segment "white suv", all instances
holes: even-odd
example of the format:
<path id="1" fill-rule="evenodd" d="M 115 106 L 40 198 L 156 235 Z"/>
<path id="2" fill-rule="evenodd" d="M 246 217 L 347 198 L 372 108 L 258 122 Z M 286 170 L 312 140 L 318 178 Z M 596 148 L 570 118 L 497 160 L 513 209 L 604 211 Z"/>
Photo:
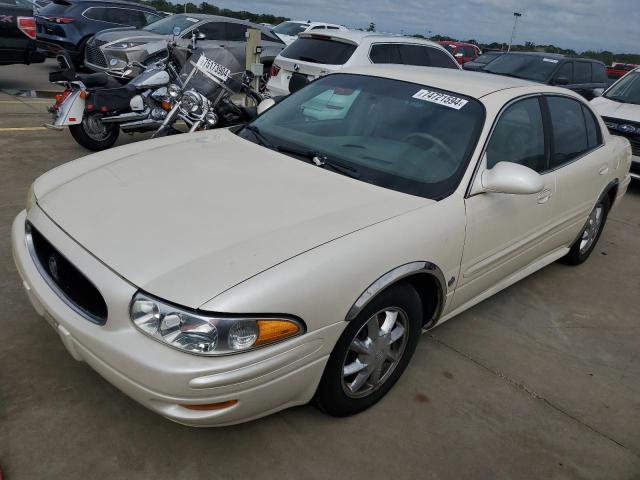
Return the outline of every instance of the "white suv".
<path id="1" fill-rule="evenodd" d="M 346 27 L 340 25 L 321 22 L 299 21 L 286 21 L 273 28 L 273 30 L 284 43 L 288 45 L 295 41 L 300 33 L 311 32 L 320 32 L 328 30 L 337 31 L 349 31 Z"/>
<path id="2" fill-rule="evenodd" d="M 287 95 L 319 77 L 348 67 L 375 64 L 399 64 L 460 69 L 459 65 L 453 56 L 442 46 L 434 42 L 413 37 L 386 35 L 355 31 L 335 31 L 323 33 L 302 33 L 297 40 L 282 51 L 275 59 L 270 72 L 270 78 L 267 85 L 269 93 L 274 96 Z"/>

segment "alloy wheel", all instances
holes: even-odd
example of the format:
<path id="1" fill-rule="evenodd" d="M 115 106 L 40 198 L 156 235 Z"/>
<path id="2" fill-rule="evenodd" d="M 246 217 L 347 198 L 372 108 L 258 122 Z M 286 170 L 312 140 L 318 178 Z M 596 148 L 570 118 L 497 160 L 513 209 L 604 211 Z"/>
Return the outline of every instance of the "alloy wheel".
<path id="1" fill-rule="evenodd" d="M 599 203 L 592 211 L 588 217 L 587 224 L 583 232 L 580 242 L 580 254 L 583 254 L 590 249 L 597 238 L 602 222 L 604 215 L 604 207 Z"/>

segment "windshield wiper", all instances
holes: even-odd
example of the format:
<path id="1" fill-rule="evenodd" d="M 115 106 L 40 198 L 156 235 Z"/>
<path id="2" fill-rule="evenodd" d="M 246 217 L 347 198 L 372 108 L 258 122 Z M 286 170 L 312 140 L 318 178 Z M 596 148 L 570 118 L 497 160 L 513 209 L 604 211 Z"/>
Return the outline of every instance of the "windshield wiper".
<path id="1" fill-rule="evenodd" d="M 312 151 L 307 151 L 295 149 L 288 147 L 281 146 L 278 152 L 302 157 L 317 166 L 323 168 L 329 167 L 338 173 L 351 177 L 356 179 L 360 177 L 358 170 L 350 166 L 345 165 L 329 158 L 324 154 Z"/>
<path id="2" fill-rule="evenodd" d="M 256 125 L 248 124 L 243 127 L 252 133 L 254 137 L 258 140 L 259 144 L 267 148 L 277 151 L 279 150 L 277 146 L 266 137 L 260 130 Z"/>

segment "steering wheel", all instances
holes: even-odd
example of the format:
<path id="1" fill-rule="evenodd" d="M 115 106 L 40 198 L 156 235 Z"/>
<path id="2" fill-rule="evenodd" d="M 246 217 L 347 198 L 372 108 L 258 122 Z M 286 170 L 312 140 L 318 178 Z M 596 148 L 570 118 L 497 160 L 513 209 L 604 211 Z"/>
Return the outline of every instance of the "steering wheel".
<path id="1" fill-rule="evenodd" d="M 410 140 L 417 139 L 422 142 L 427 141 L 430 145 L 434 146 L 444 153 L 444 157 L 447 162 L 451 164 L 457 168 L 459 163 L 455 155 L 450 148 L 439 139 L 432 135 L 427 133 L 421 132 L 416 132 L 409 134 L 402 139 L 403 142 L 408 143 L 414 143 Z"/>

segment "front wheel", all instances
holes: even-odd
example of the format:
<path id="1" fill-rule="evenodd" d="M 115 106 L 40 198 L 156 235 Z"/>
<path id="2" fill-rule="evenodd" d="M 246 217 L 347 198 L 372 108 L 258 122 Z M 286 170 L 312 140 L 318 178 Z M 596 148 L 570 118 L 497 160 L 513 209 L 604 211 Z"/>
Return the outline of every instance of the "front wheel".
<path id="1" fill-rule="evenodd" d="M 69 129 L 72 136 L 78 143 L 89 150 L 98 151 L 104 150 L 110 148 L 116 141 L 119 135 L 119 129 L 117 125 L 103 123 L 99 114 L 84 115 L 81 123 L 76 125 L 70 125 Z"/>
<path id="2" fill-rule="evenodd" d="M 604 195 L 598 202 L 591 212 L 585 225 L 578 238 L 571 247 L 570 251 L 566 256 L 562 258 L 562 262 L 572 265 L 578 265 L 584 262 L 590 256 L 596 245 L 604 228 L 610 207 L 610 201 L 608 195 Z"/>
<path id="3" fill-rule="evenodd" d="M 329 359 L 315 397 L 315 402 L 320 409 L 333 416 L 346 416 L 358 413 L 370 407 L 380 400 L 393 386 L 400 377 L 413 355 L 421 332 L 422 308 L 420 297 L 414 288 L 406 282 L 399 282 L 381 293 L 366 306 L 355 319 L 350 322 L 338 341 Z"/>

